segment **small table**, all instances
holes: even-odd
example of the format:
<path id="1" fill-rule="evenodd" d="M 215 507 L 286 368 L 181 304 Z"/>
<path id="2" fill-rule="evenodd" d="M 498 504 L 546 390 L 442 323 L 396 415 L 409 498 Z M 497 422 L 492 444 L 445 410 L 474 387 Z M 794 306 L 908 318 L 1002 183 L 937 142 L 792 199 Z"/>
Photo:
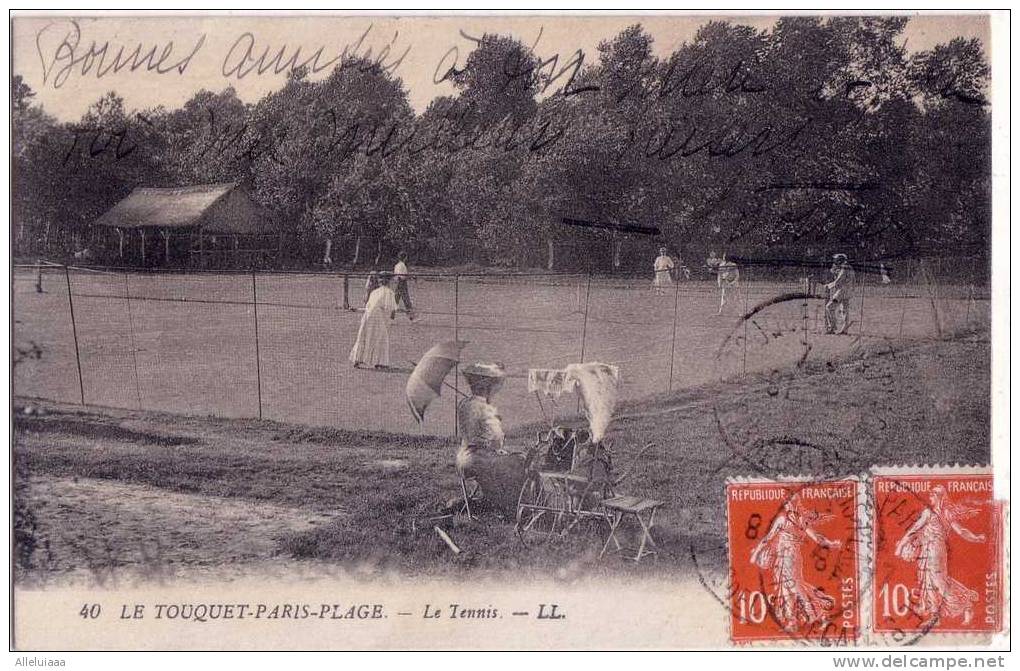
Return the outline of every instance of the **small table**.
<path id="1" fill-rule="evenodd" d="M 610 532 L 599 556 L 603 557 L 609 549 L 610 542 L 614 543 L 616 553 L 624 550 L 617 536 L 617 531 L 628 516 L 632 516 L 638 523 L 641 529 L 641 535 L 640 542 L 635 555 L 627 558 L 639 562 L 642 557 L 649 555 L 658 555 L 656 550 L 646 549 L 647 544 L 654 548 L 658 547 L 652 536 L 656 512 L 665 502 L 647 498 L 621 495 L 602 501 L 610 524 Z"/>

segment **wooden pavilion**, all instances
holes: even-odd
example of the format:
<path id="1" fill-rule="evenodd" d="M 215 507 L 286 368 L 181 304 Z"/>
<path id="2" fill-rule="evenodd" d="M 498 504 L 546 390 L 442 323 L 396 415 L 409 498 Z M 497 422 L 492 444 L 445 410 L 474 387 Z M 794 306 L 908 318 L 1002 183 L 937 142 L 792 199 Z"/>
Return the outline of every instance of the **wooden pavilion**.
<path id="1" fill-rule="evenodd" d="M 119 257 L 123 261 L 131 238 L 137 236 L 141 265 L 184 265 L 202 267 L 212 265 L 223 266 L 262 265 L 282 253 L 283 239 L 267 212 L 253 201 L 245 189 L 236 182 L 164 188 L 138 187 L 99 218 L 95 223 L 116 232 Z M 154 248 L 148 240 L 157 243 Z"/>

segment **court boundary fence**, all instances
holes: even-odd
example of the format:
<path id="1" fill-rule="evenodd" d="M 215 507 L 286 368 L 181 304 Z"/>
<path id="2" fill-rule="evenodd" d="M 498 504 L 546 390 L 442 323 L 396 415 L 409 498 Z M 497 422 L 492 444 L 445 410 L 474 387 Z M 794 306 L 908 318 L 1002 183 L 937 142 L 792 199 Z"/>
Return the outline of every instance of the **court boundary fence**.
<path id="1" fill-rule="evenodd" d="M 181 272 L 178 268 L 164 272 L 125 267 L 64 265 L 41 262 L 37 264 L 17 264 L 12 267 L 12 279 L 28 270 L 35 274 L 35 291 L 43 292 L 43 273 L 60 273 L 67 292 L 67 309 L 74 349 L 78 402 L 83 406 L 96 405 L 87 402 L 75 298 L 109 298 L 126 301 L 136 389 L 138 385 L 138 359 L 134 345 L 135 325 L 132 316 L 132 303 L 151 301 L 248 306 L 252 311 L 251 334 L 255 355 L 252 363 L 256 385 L 257 419 L 264 419 L 263 394 L 263 350 L 261 343 L 259 308 L 276 307 L 327 309 L 322 306 L 275 302 L 259 296 L 259 278 L 311 275 L 335 278 L 342 290 L 335 310 L 357 312 L 354 287 L 363 282 L 369 273 L 361 271 L 207 270 Z M 941 262 L 922 259 L 912 263 L 908 272 L 897 275 L 915 280 L 893 286 L 886 273 L 858 274 L 850 293 L 851 312 L 858 317 L 851 321 L 847 336 L 903 341 L 942 341 L 980 324 L 978 302 L 990 300 L 988 283 L 980 280 L 946 285 L 939 281 Z M 452 312 L 430 312 L 452 317 L 453 339 L 459 340 L 462 311 L 460 297 L 462 283 L 469 280 L 475 284 L 519 282 L 560 284 L 567 282 L 576 287 L 574 313 L 581 316 L 577 362 L 585 361 L 593 286 L 637 288 L 642 283 L 652 284 L 647 274 L 627 274 L 506 272 L 502 273 L 468 272 L 441 273 L 415 272 L 415 279 L 453 282 Z M 130 276 L 163 275 L 172 276 L 229 276 L 250 282 L 250 299 L 235 300 L 137 296 L 130 293 Z M 921 337 L 904 335 L 904 321 L 908 302 L 903 299 L 897 334 L 868 331 L 868 289 L 872 294 L 883 290 L 892 292 L 891 298 L 921 299 L 929 304 L 931 313 L 931 334 Z M 807 317 L 807 301 L 821 299 L 816 269 L 812 269 L 797 281 L 755 278 L 755 267 L 743 269 L 732 300 L 739 301 L 745 317 L 754 308 L 751 295 L 774 295 L 777 284 L 792 296 L 800 295 L 804 306 L 804 333 L 819 333 L 822 328 L 817 308 L 813 320 Z M 677 345 L 677 330 L 683 295 L 688 291 L 718 291 L 714 283 L 706 287 L 682 280 L 672 282 L 668 289 L 672 294 L 672 323 L 666 388 L 659 392 L 673 392 Z M 75 292 L 71 273 L 92 273 L 123 277 L 124 294 L 95 294 Z M 940 313 L 939 304 L 948 294 L 967 303 L 962 328 L 947 324 Z M 748 319 L 743 319 L 742 375 L 747 373 Z M 137 410 L 165 410 L 143 407 L 139 391 Z M 979 278 L 984 276 L 979 269 L 970 277 Z M 452 432 L 456 434 L 457 422 L 454 416 Z"/>

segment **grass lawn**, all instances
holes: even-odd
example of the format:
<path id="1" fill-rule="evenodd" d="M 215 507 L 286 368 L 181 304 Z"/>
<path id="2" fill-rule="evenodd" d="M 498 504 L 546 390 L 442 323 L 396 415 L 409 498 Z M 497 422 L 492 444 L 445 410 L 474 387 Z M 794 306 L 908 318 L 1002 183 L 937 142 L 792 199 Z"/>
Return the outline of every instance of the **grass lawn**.
<path id="1" fill-rule="evenodd" d="M 443 526 L 466 552 L 456 558 L 429 529 L 412 531 L 412 520 L 430 514 L 460 492 L 453 468 L 454 445 L 445 438 L 336 430 L 256 420 L 191 417 L 132 410 L 93 411 L 56 403 L 15 401 L 16 556 L 21 578 L 41 579 L 81 569 L 98 575 L 118 566 L 173 573 L 184 567 L 243 566 L 252 562 L 314 560 L 359 571 L 443 575 L 465 571 L 533 573 L 566 578 L 605 572 L 666 574 L 691 571 L 691 551 L 721 554 L 725 538 L 724 486 L 727 476 L 801 474 L 822 478 L 860 473 L 872 465 L 926 463 L 987 463 L 989 456 L 989 345 L 985 336 L 893 347 L 883 343 L 857 346 L 839 359 L 806 361 L 802 366 L 704 385 L 621 405 L 611 429 L 617 472 L 631 472 L 619 490 L 666 501 L 656 532 L 664 551 L 656 562 L 596 561 L 603 530 L 577 530 L 564 537 L 526 546 L 515 537 L 513 523 L 491 512 L 476 521 L 457 519 Z M 514 429 L 507 443 L 520 446 L 533 439 L 537 425 Z M 656 446 L 637 458 L 638 447 L 650 442 Z M 722 555 L 712 564 L 725 567 Z"/>

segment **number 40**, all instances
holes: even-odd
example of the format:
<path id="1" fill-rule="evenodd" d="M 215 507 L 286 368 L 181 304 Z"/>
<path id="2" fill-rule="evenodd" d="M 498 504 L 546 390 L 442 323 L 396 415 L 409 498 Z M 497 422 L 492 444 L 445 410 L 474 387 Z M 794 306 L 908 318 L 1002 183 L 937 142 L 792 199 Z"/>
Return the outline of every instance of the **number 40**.
<path id="1" fill-rule="evenodd" d="M 101 606 L 97 603 L 92 604 L 84 604 L 78 614 L 84 619 L 94 619 L 98 618 L 101 612 Z"/>

